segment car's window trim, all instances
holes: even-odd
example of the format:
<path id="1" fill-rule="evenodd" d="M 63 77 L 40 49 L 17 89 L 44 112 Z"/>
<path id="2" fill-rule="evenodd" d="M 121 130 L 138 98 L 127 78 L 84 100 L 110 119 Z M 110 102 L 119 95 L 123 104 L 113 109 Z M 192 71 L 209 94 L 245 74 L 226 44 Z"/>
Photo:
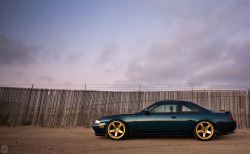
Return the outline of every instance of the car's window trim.
<path id="1" fill-rule="evenodd" d="M 172 102 L 164 101 L 159 101 L 157 102 L 156 102 L 146 107 L 146 108 L 150 108 L 151 107 L 157 103 L 161 103 L 159 104 L 164 103 L 164 104 L 167 103 L 176 103 L 178 107 L 177 108 L 177 112 L 156 112 L 159 113 L 197 113 L 204 112 L 202 108 L 201 110 L 200 108 L 195 106 L 192 104 L 191 103 L 193 102 L 188 103 L 190 102 L 182 101 L 170 101 Z M 190 112 L 183 112 L 182 109 L 183 104 L 188 105 L 186 106 L 191 106 L 198 110 L 199 111 L 192 112 L 194 111 Z M 144 113 L 142 112 L 146 109 L 145 108 L 143 109 L 136 113 Z M 200 106 L 197 104 L 196 104 L 196 105 Z M 151 113 L 153 113 L 152 111 Z"/>
<path id="2" fill-rule="evenodd" d="M 202 112 L 200 109 L 191 104 L 189 104 L 185 102 L 180 102 L 180 113 L 197 113 Z M 182 106 L 188 106 L 186 107 L 190 106 L 198 110 L 199 111 L 194 111 L 190 112 L 186 111 L 187 112 L 183 111 L 182 110 Z"/>
<path id="3" fill-rule="evenodd" d="M 158 106 L 157 104 L 155 108 L 163 104 L 170 104 L 177 105 L 177 112 L 151 112 L 149 113 L 155 114 L 155 113 L 159 114 L 164 113 L 180 113 L 180 103 L 178 102 L 169 102 L 165 101 L 167 102 L 160 102 Z M 146 108 L 150 108 L 155 104 L 150 105 L 152 106 L 150 106 Z"/>

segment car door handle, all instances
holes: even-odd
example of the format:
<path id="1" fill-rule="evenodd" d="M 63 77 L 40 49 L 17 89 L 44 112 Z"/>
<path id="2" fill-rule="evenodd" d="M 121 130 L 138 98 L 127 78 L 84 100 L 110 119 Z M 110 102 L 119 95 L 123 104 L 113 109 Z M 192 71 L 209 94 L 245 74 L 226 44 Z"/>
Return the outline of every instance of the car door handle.
<path id="1" fill-rule="evenodd" d="M 175 119 L 176 117 L 177 116 L 172 116 L 171 118 Z"/>

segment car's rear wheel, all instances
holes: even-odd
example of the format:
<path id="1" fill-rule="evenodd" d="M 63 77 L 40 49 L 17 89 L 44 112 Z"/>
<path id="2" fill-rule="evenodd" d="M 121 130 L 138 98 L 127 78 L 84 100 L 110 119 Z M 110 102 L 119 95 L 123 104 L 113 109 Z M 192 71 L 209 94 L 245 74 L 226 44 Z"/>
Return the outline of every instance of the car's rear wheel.
<path id="1" fill-rule="evenodd" d="M 200 140 L 205 141 L 211 140 L 214 136 L 214 128 L 213 124 L 207 121 L 200 121 L 202 122 L 198 122 L 195 126 L 193 130 L 193 132 L 194 136 Z"/>
<path id="2" fill-rule="evenodd" d="M 128 133 L 128 129 L 125 123 L 119 120 L 113 120 L 115 121 L 110 121 L 107 126 L 107 134 L 111 139 L 116 140 L 120 140 L 126 138 Z"/>

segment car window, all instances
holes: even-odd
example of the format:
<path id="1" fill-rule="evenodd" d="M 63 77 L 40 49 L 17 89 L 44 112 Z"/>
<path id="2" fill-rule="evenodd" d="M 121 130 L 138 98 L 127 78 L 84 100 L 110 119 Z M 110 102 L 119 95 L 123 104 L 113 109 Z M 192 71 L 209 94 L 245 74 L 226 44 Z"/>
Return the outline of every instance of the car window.
<path id="1" fill-rule="evenodd" d="M 170 113 L 177 112 L 178 108 L 177 110 L 177 104 L 163 104 L 161 105 L 153 106 L 150 108 L 149 109 L 150 112 L 153 113 L 164 113 L 169 112 Z"/>
<path id="2" fill-rule="evenodd" d="M 198 112 L 199 110 L 192 106 L 188 105 L 182 105 L 182 112 Z"/>

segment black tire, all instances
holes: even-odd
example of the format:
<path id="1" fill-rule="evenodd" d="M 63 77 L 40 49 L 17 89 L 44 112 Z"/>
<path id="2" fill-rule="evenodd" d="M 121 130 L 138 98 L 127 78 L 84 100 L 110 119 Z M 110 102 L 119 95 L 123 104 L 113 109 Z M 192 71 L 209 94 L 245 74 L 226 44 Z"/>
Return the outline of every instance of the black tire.
<path id="1" fill-rule="evenodd" d="M 122 122 L 124 121 L 117 120 L 113 120 L 109 122 L 106 128 L 106 133 L 111 139 L 116 140 L 120 140 L 125 139 L 128 135 L 128 128 L 126 124 L 127 123 Z"/>
<path id="2" fill-rule="evenodd" d="M 197 122 L 194 127 L 193 130 L 193 135 L 198 139 L 202 141 L 208 141 L 212 139 L 215 135 L 215 130 L 214 126 L 211 122 L 207 121 L 199 121 L 201 122 Z"/>

